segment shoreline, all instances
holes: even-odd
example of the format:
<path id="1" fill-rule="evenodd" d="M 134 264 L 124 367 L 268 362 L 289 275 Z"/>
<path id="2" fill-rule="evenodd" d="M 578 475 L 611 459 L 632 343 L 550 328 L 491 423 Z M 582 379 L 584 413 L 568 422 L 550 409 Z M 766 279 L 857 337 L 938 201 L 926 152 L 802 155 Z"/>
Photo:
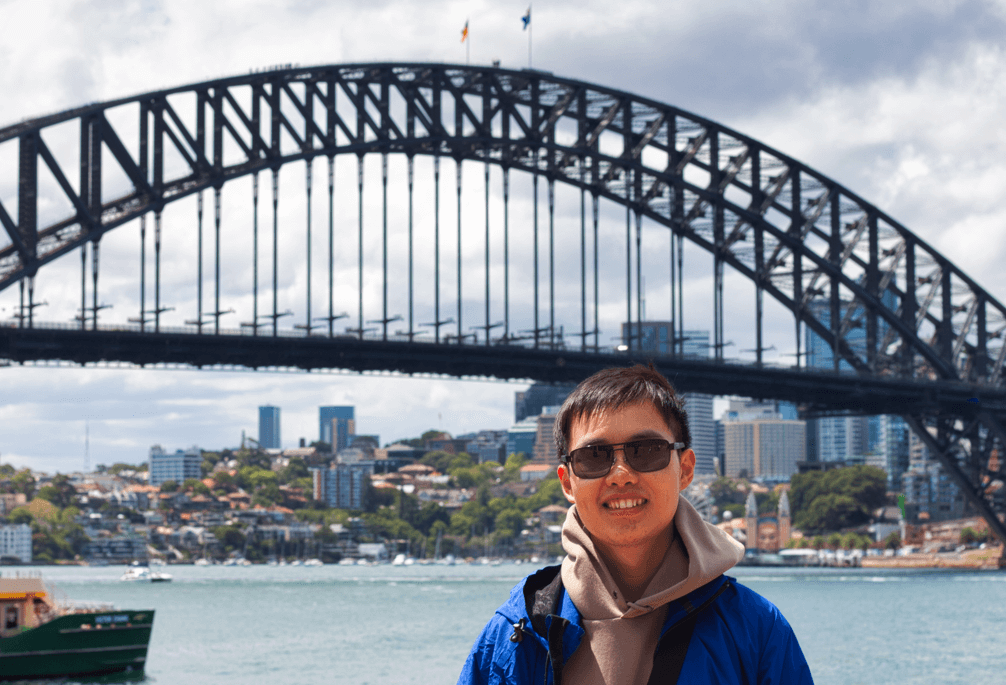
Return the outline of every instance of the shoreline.
<path id="1" fill-rule="evenodd" d="M 1000 561 L 1003 551 L 1001 545 L 983 550 L 970 550 L 960 553 L 914 553 L 901 556 L 885 557 L 863 557 L 861 561 L 861 568 L 945 568 L 997 570 L 1006 566 L 1002 566 Z"/>

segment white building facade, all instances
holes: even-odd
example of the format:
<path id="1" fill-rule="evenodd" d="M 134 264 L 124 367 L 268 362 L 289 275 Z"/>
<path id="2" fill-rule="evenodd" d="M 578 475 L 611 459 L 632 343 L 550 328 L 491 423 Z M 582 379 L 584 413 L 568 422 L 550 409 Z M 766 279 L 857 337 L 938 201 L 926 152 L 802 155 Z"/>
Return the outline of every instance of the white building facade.
<path id="1" fill-rule="evenodd" d="M 19 524 L 15 525 L 0 525 L 0 556 L 18 558 L 22 564 L 30 564 L 32 560 L 32 535 L 30 526 L 26 524 Z"/>
<path id="2" fill-rule="evenodd" d="M 173 453 L 165 452 L 161 445 L 155 445 L 150 448 L 149 463 L 149 483 L 153 486 L 159 486 L 166 481 L 173 481 L 180 484 L 189 479 L 198 479 L 202 478 L 201 469 L 202 455 L 199 447 L 193 447 L 186 450 L 177 450 Z"/>

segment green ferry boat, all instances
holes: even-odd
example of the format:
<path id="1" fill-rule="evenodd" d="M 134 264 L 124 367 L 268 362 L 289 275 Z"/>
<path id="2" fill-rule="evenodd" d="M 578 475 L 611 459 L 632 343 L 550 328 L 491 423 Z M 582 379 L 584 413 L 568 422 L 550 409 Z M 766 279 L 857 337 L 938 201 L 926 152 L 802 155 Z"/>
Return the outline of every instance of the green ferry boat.
<path id="1" fill-rule="evenodd" d="M 57 601 L 39 576 L 27 577 L 0 577 L 0 680 L 48 679 L 122 674 L 128 678 L 143 676 L 154 614 L 153 610 L 115 610 L 105 607 L 100 608 L 76 606 Z"/>

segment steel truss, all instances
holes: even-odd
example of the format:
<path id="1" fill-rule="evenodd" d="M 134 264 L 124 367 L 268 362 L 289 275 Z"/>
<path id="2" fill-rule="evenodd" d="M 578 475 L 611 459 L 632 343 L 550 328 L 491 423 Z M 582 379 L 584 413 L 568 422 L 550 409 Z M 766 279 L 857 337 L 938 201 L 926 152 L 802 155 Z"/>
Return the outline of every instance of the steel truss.
<path id="1" fill-rule="evenodd" d="M 672 230 L 672 274 L 676 273 L 675 350 L 684 351 L 680 259 L 684 239 L 708 251 L 714 259 L 714 356 L 723 361 L 724 266 L 742 274 L 755 285 L 756 365 L 762 364 L 762 310 L 766 292 L 793 313 L 798 368 L 803 364 L 808 329 L 830 346 L 833 369 L 852 368 L 857 383 L 907 381 L 935 388 L 966 387 L 983 406 L 980 415 L 952 400 L 925 414 L 888 405 L 884 412 L 907 414 L 913 428 L 967 488 L 968 495 L 1004 539 L 1002 523 L 989 512 L 1004 510 L 988 484 L 1003 483 L 1002 466 L 989 473 L 988 455 L 1002 447 L 1006 308 L 953 263 L 885 213 L 831 179 L 749 137 L 678 108 L 621 91 L 537 71 L 427 64 L 361 64 L 282 69 L 215 80 L 77 108 L 0 129 L 0 142 L 18 139 L 16 217 L 0 203 L 0 222 L 11 243 L 0 249 L 0 291 L 19 282 L 29 298 L 20 323 L 32 326 L 34 278 L 40 268 L 76 248 L 82 248 L 82 279 L 91 249 L 93 330 L 98 331 L 99 240 L 108 231 L 153 212 L 155 256 L 161 247 L 160 214 L 167 204 L 196 193 L 200 198 L 200 251 L 202 192 L 213 189 L 215 238 L 219 241 L 221 187 L 245 174 L 255 176 L 255 247 L 258 251 L 258 174 L 271 174 L 275 247 L 279 167 L 327 156 L 331 199 L 333 157 L 343 154 L 359 156 L 362 231 L 363 156 L 382 154 L 386 198 L 387 154 L 404 154 L 409 158 L 411 218 L 412 159 L 417 155 L 481 162 L 504 169 L 532 172 L 537 199 L 539 177 L 544 178 L 549 200 L 549 245 L 554 238 L 552 207 L 556 181 L 581 189 L 581 246 L 586 242 L 586 194 L 591 194 L 596 242 L 598 198 L 613 200 L 626 208 L 626 319 L 631 326 L 641 320 L 640 228 L 643 217 Z M 72 215 L 49 225 L 39 225 L 38 178 L 46 166 L 73 207 Z M 79 123 L 79 177 L 60 166 L 45 140 L 50 129 L 70 121 Z M 538 244 L 535 240 L 534 344 L 555 347 L 554 302 L 550 302 L 547 324 L 539 319 Z M 438 284 L 435 338 L 467 342 L 461 321 L 459 277 L 457 321 L 441 319 Z M 597 321 L 589 332 L 585 253 L 582 249 L 582 351 L 592 334 L 597 351 Z M 114 198 L 102 189 L 103 163 L 128 180 L 130 189 Z M 378 321 L 364 322 L 361 296 L 356 328 L 362 341 L 365 323 L 377 323 L 388 339 L 387 278 L 385 213 L 384 311 Z M 265 318 L 277 336 L 276 265 L 273 251 L 273 309 L 248 324 L 256 335 Z M 155 273 L 155 308 L 139 313 L 141 330 L 152 320 L 157 331 L 161 312 L 159 271 Z M 208 315 L 220 333 L 219 260 L 212 312 L 198 311 L 199 333 Z M 844 404 L 818 392 L 806 404 L 821 411 Z M 764 369 L 766 382 L 757 396 L 774 397 L 773 370 Z M 487 272 L 485 342 L 490 343 L 489 282 Z M 120 111 L 131 112 L 131 125 L 112 124 Z M 330 337 L 335 315 L 330 292 L 327 325 Z M 414 336 L 410 268 L 409 340 Z M 548 297 L 553 299 L 554 278 L 550 253 Z M 501 343 L 510 340 L 508 304 Z M 81 329 L 86 327 L 88 303 L 81 299 Z M 441 327 L 454 324 L 457 334 L 441 336 Z M 636 272 L 632 270 L 633 222 L 635 226 Z M 307 333 L 315 327 L 308 312 Z"/>

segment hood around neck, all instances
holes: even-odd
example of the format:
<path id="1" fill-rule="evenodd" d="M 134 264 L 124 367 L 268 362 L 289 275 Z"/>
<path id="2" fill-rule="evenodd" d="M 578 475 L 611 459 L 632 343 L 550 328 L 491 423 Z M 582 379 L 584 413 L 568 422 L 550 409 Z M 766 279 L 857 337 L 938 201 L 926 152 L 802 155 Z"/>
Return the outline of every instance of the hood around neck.
<path id="1" fill-rule="evenodd" d="M 734 566 L 744 557 L 744 547 L 725 532 L 702 520 L 699 514 L 684 497 L 680 497 L 678 507 L 673 520 L 673 539 L 663 562 L 637 602 L 627 602 L 578 515 L 575 505 L 570 508 L 562 529 L 562 544 L 567 554 L 561 569 L 563 585 L 583 617 L 588 620 L 625 619 L 644 615 L 703 586 Z"/>

